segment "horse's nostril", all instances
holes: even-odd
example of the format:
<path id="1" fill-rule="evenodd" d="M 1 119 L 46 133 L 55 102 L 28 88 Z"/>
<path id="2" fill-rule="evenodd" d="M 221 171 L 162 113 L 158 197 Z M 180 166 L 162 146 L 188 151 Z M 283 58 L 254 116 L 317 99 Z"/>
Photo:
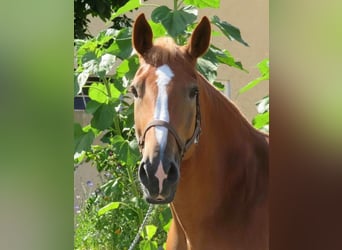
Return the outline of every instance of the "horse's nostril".
<path id="1" fill-rule="evenodd" d="M 178 180 L 179 172 L 177 165 L 175 163 L 171 162 L 170 165 L 170 167 L 167 174 L 167 180 L 171 182 L 176 182 Z"/>
<path id="2" fill-rule="evenodd" d="M 145 162 L 141 162 L 140 166 L 139 167 L 139 177 L 141 181 L 143 184 L 147 184 L 148 180 L 147 173 L 145 167 Z"/>

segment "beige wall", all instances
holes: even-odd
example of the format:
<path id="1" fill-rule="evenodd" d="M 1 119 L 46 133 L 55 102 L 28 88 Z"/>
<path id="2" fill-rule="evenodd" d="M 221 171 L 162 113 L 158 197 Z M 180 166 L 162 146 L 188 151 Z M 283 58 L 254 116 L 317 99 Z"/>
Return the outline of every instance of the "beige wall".
<path id="1" fill-rule="evenodd" d="M 269 86 L 267 81 L 260 84 L 252 90 L 238 96 L 238 90 L 250 81 L 258 77 L 259 73 L 256 64 L 265 58 L 269 58 L 269 27 L 268 10 L 269 12 L 268 0 L 257 0 L 251 1 L 231 0 L 225 1 L 221 0 L 221 7 L 218 9 L 203 9 L 199 10 L 199 17 L 206 15 L 210 17 L 216 15 L 222 20 L 224 20 L 239 28 L 243 39 L 249 44 L 249 48 L 235 41 L 230 41 L 224 37 L 213 37 L 212 42 L 220 48 L 225 49 L 231 52 L 235 59 L 241 61 L 243 65 L 250 73 L 225 66 L 221 66 L 218 71 L 218 80 L 224 82 L 229 81 L 231 86 L 231 98 L 239 107 L 250 121 L 256 113 L 255 102 L 265 96 L 268 92 Z M 106 26 L 97 19 L 93 19 L 89 29 L 92 34 L 96 34 Z M 142 7 L 138 10 L 133 12 L 130 17 L 134 19 L 139 13 L 144 12 L 148 19 L 154 7 Z M 154 4 L 167 5 L 173 9 L 173 0 L 164 1 L 158 0 L 148 0 L 147 4 Z"/>

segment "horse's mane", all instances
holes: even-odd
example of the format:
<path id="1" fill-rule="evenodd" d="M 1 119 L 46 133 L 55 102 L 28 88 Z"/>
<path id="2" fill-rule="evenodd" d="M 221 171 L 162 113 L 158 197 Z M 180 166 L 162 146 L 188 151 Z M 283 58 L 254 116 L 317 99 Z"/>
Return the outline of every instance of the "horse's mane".
<path id="1" fill-rule="evenodd" d="M 173 62 L 178 58 L 183 58 L 184 57 L 180 50 L 180 49 L 171 37 L 163 37 L 156 39 L 154 42 L 154 46 L 150 49 L 148 50 L 146 54 L 144 54 L 144 60 L 148 63 L 152 65 L 159 66 L 164 64 L 168 64 Z"/>
<path id="2" fill-rule="evenodd" d="M 224 96 L 222 92 L 219 91 L 208 82 L 205 78 L 205 77 L 200 74 L 198 74 L 199 83 L 205 90 L 206 96 L 207 94 L 210 101 L 210 105 L 212 105 L 212 109 L 216 111 L 217 112 L 221 111 L 223 113 L 229 114 L 233 116 L 238 120 L 245 126 L 249 127 L 251 126 L 244 115 L 231 101 Z"/>

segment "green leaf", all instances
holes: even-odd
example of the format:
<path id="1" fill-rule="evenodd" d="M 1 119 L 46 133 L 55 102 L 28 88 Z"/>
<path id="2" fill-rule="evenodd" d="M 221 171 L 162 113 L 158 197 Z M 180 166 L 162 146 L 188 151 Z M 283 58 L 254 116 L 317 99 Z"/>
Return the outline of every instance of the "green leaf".
<path id="1" fill-rule="evenodd" d="M 220 82 L 214 81 L 213 84 L 218 90 L 223 91 L 225 86 L 225 85 Z"/>
<path id="2" fill-rule="evenodd" d="M 139 244 L 139 249 L 142 250 L 156 250 L 158 249 L 158 245 L 156 241 L 154 241 L 142 240 Z"/>
<path id="3" fill-rule="evenodd" d="M 120 149 L 120 157 L 122 161 L 126 162 L 127 165 L 132 166 L 136 165 L 137 162 L 139 158 L 139 154 L 136 153 L 136 150 L 132 149 L 127 141 L 124 142 L 126 143 L 123 143 Z"/>
<path id="4" fill-rule="evenodd" d="M 119 208 L 120 202 L 112 202 L 103 207 L 98 210 L 98 216 L 100 216 L 108 212 L 109 211 L 116 209 L 118 209 Z"/>
<path id="5" fill-rule="evenodd" d="M 112 101 L 118 101 L 116 100 L 120 99 L 121 95 L 122 95 L 121 91 L 117 89 L 113 83 L 109 83 L 109 87 L 111 95 Z"/>
<path id="6" fill-rule="evenodd" d="M 250 46 L 242 39 L 239 29 L 225 21 L 221 21 L 218 16 L 213 16 L 211 20 L 212 23 L 217 26 L 226 37 L 231 40 L 235 40 L 241 43 L 246 46 Z"/>
<path id="7" fill-rule="evenodd" d="M 195 6 L 198 8 L 204 8 L 208 7 L 213 8 L 219 8 L 220 6 L 220 0 L 184 0 L 184 3 Z"/>
<path id="8" fill-rule="evenodd" d="M 157 227 L 156 226 L 151 224 L 152 225 L 146 225 L 145 229 L 147 234 L 147 236 L 146 234 L 147 240 L 151 240 L 152 238 L 155 234 L 157 230 Z M 143 234 L 144 232 L 142 232 L 141 235 L 144 236 L 144 234 Z"/>
<path id="9" fill-rule="evenodd" d="M 261 76 L 257 78 L 250 82 L 239 90 L 239 92 L 240 94 L 245 92 L 248 90 L 249 90 L 261 82 L 265 80 L 269 80 L 269 59 L 265 59 L 263 60 L 257 64 L 257 66 L 260 72 Z"/>
<path id="10" fill-rule="evenodd" d="M 91 121 L 91 126 L 100 130 L 103 130 L 109 128 L 113 123 L 114 116 L 115 114 L 115 110 L 113 104 L 102 104 L 95 112 Z"/>
<path id="11" fill-rule="evenodd" d="M 125 163 L 130 166 L 135 166 L 140 157 L 139 151 L 137 149 L 135 144 L 126 140 L 120 135 L 115 135 L 111 140 L 112 143 L 114 147 L 115 148 L 119 158 L 119 160 Z"/>
<path id="12" fill-rule="evenodd" d="M 264 127 L 264 126 L 269 124 L 269 112 L 266 112 L 262 114 L 257 114 L 254 118 L 252 122 L 254 127 L 258 129 L 260 129 Z"/>
<path id="13" fill-rule="evenodd" d="M 91 83 L 88 94 L 90 99 L 96 101 L 100 103 L 107 103 L 108 101 L 108 96 L 107 91 L 105 85 L 101 83 L 96 83 L 96 82 L 92 84 Z"/>
<path id="14" fill-rule="evenodd" d="M 148 21 L 148 22 L 153 32 L 154 39 L 155 38 L 162 37 L 167 35 L 167 32 L 163 25 L 160 23 L 156 23 L 151 20 Z"/>
<path id="15" fill-rule="evenodd" d="M 207 60 L 208 61 L 209 61 L 217 67 L 220 63 L 223 64 L 243 70 L 244 70 L 241 63 L 239 62 L 235 62 L 234 58 L 232 57 L 228 51 L 224 50 L 218 48 L 213 45 L 211 45 L 208 50 L 207 52 L 202 58 Z"/>
<path id="16" fill-rule="evenodd" d="M 96 52 L 91 51 L 86 53 L 82 56 L 82 62 L 83 64 L 87 62 L 92 60 L 96 60 L 97 58 L 96 54 L 94 53 Z"/>
<path id="17" fill-rule="evenodd" d="M 101 105 L 102 104 L 98 102 L 93 100 L 89 100 L 91 101 L 87 102 L 85 110 L 85 112 L 89 114 L 93 114 Z"/>
<path id="18" fill-rule="evenodd" d="M 168 232 L 170 228 L 172 221 L 172 217 L 167 224 L 163 226 L 163 230 L 166 232 Z"/>
<path id="19" fill-rule="evenodd" d="M 197 16 L 194 12 L 194 8 L 189 7 L 178 10 L 172 10 L 170 9 L 166 6 L 161 6 L 155 9 L 154 9 L 151 15 L 152 20 L 156 23 L 162 23 L 162 24 L 165 28 L 167 30 L 168 34 L 174 38 L 179 35 L 185 32 L 187 26 L 191 24 L 196 20 Z"/>
<path id="20" fill-rule="evenodd" d="M 198 58 L 197 63 L 197 68 L 201 74 L 203 74 L 210 83 L 212 83 L 215 81 L 217 74 L 217 65 L 216 65 L 212 62 L 211 61 L 204 58 Z"/>
<path id="21" fill-rule="evenodd" d="M 207 59 L 212 62 L 213 62 L 217 65 L 220 63 L 233 67 L 243 70 L 244 70 L 243 66 L 242 66 L 241 62 L 236 62 L 235 60 L 227 50 L 223 50 L 214 46 L 215 45 L 211 45 L 208 50 L 206 54 L 202 57 L 206 59 Z"/>
<path id="22" fill-rule="evenodd" d="M 131 57 L 122 61 L 120 65 L 116 68 L 116 77 L 119 78 L 126 77 L 128 80 L 132 80 L 134 77 L 135 73 L 139 67 L 139 62 L 138 57 L 134 56 L 132 57 Z"/>
<path id="23" fill-rule="evenodd" d="M 133 49 L 131 39 L 132 35 L 131 30 L 130 28 L 124 28 L 117 33 L 115 37 L 115 41 L 112 43 L 106 51 L 108 53 L 113 54 L 122 59 L 128 58 L 131 54 Z"/>
<path id="24" fill-rule="evenodd" d="M 116 17 L 120 15 L 124 14 L 130 11 L 140 7 L 141 6 L 140 1 L 141 0 L 129 0 L 125 5 L 120 8 L 113 14 L 112 13 L 111 20 L 112 20 Z"/>
<path id="25" fill-rule="evenodd" d="M 261 82 L 268 79 L 269 78 L 262 77 L 258 77 L 258 78 L 250 82 L 239 90 L 239 94 L 243 93 L 249 90 Z"/>
<path id="26" fill-rule="evenodd" d="M 267 58 L 263 60 L 257 64 L 257 66 L 262 76 L 270 77 L 269 76 L 269 58 L 268 60 Z"/>
<path id="27" fill-rule="evenodd" d="M 83 131 L 83 130 L 80 124 L 74 124 L 74 151 L 75 153 L 79 153 L 83 151 L 88 151 L 91 149 L 91 145 L 95 137 L 95 136 L 92 130 L 90 130 L 87 132 Z"/>

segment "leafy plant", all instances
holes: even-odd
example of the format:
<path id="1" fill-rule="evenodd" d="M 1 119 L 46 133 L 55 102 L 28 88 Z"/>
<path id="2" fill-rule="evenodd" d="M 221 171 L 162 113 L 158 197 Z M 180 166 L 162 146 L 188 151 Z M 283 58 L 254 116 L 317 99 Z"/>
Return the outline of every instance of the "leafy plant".
<path id="1" fill-rule="evenodd" d="M 93 17 L 99 17 L 102 21 L 107 21 L 112 20 L 112 28 L 119 29 L 126 27 L 131 26 L 132 20 L 125 15 L 116 17 L 117 18 L 111 18 L 111 13 L 115 11 L 127 3 L 130 0 L 99 0 L 95 1 L 91 0 L 74 0 L 74 38 L 81 39 L 89 38 L 92 36 L 88 32 L 88 24 L 91 22 L 88 18 L 89 14 Z"/>
<path id="2" fill-rule="evenodd" d="M 269 95 L 265 96 L 261 100 L 256 103 L 258 114 L 253 118 L 252 123 L 257 129 L 260 129 L 266 131 L 264 132 L 269 132 Z M 261 76 L 257 78 L 250 82 L 239 90 L 239 93 L 243 93 L 253 88 L 261 82 L 265 80 L 269 80 L 269 59 L 265 59 L 260 62 L 257 65 L 258 68 Z"/>
<path id="3" fill-rule="evenodd" d="M 80 39 L 75 39 L 75 60 L 77 64 L 74 76 L 74 96 L 87 93 L 90 100 L 86 105 L 85 112 L 91 116 L 90 123 L 84 126 L 76 123 L 74 129 L 75 152 L 74 159 L 76 167 L 85 161 L 93 164 L 99 172 L 107 176 L 94 194 L 88 198 L 77 220 L 82 221 L 81 216 L 88 219 L 80 226 L 75 229 L 75 249 L 86 249 L 90 246 L 94 249 L 127 249 L 134 237 L 142 221 L 148 206 L 142 198 L 136 175 L 139 157 L 138 144 L 135 138 L 132 101 L 126 87 L 133 78 L 138 67 L 138 56 L 132 53 L 131 38 L 131 28 L 128 24 L 127 27 L 111 28 L 102 31 L 95 37 L 84 40 Z M 181 1 L 173 0 L 173 10 L 166 6 L 156 6 L 151 15 L 150 23 L 155 38 L 167 35 L 173 37 L 177 44 L 184 45 L 190 36 L 196 24 L 198 9 L 206 7 L 219 8 L 220 0 L 207 1 L 203 0 L 187 0 Z M 142 250 L 156 249 L 163 247 L 171 221 L 171 214 L 168 206 L 156 206 L 151 220 L 144 229 L 139 246 Z M 213 84 L 219 88 L 223 88 L 222 84 L 216 81 L 217 69 L 220 64 L 245 70 L 240 62 L 236 61 L 229 51 L 219 48 L 212 44 L 206 54 L 198 60 L 197 69 Z M 239 29 L 216 16 L 212 16 L 211 21 L 217 29 L 216 33 L 242 44 L 248 46 L 241 36 Z M 138 0 L 130 0 L 110 14 L 111 20 L 124 15 L 128 12 L 148 5 Z M 82 238 L 80 229 L 85 225 L 90 225 L 88 232 L 92 237 Z M 96 81 L 89 84 L 89 77 L 97 77 Z M 101 144 L 94 143 L 95 138 L 100 138 Z"/>

